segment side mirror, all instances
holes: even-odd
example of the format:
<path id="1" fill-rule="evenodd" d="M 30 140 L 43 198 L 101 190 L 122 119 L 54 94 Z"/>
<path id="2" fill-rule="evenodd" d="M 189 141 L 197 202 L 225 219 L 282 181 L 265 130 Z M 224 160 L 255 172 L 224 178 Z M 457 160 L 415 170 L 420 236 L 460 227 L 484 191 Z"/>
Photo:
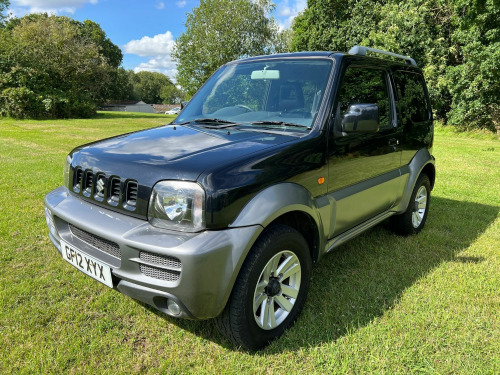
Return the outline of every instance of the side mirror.
<path id="1" fill-rule="evenodd" d="M 373 133 L 379 131 L 379 117 L 378 106 L 375 104 L 370 104 L 361 103 L 350 105 L 342 120 L 342 131 L 346 133 L 360 132 L 369 133 Z"/>
<path id="2" fill-rule="evenodd" d="M 182 101 L 181 104 L 181 110 L 185 108 L 184 107 L 190 102 L 188 101 Z"/>

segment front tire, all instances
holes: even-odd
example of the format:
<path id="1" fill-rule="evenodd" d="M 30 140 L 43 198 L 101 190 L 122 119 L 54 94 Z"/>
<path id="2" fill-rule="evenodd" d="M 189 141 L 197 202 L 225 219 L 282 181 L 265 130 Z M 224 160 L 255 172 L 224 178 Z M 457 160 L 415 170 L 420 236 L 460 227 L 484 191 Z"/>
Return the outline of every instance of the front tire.
<path id="1" fill-rule="evenodd" d="M 401 235 L 405 235 L 406 236 L 419 233 L 424 227 L 427 217 L 429 208 L 431 188 L 430 185 L 430 180 L 426 174 L 421 174 L 416 183 L 406 210 L 403 214 L 392 216 L 390 219 L 390 226 L 393 231 Z"/>
<path id="2" fill-rule="evenodd" d="M 309 287 L 310 276 L 312 264 L 308 246 L 303 236 L 293 228 L 283 225 L 274 225 L 266 230 L 254 245 L 243 265 L 225 309 L 221 316 L 216 320 L 219 330 L 233 343 L 248 350 L 259 350 L 281 335 L 294 323 L 303 307 Z"/>

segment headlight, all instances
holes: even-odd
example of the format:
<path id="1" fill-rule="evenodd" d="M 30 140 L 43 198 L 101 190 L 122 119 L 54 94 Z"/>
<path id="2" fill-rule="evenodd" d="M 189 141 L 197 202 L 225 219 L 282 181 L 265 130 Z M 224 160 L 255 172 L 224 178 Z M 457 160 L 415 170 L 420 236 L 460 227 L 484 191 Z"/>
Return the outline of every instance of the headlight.
<path id="1" fill-rule="evenodd" d="M 69 188 L 70 186 L 69 181 L 70 167 L 72 162 L 72 158 L 69 154 L 66 158 L 63 171 L 63 185 Z"/>
<path id="2" fill-rule="evenodd" d="M 163 228 L 189 232 L 197 232 L 205 228 L 204 215 L 205 193 L 202 187 L 194 182 L 176 181 L 163 181 L 156 184 L 151 195 L 148 212 L 148 219 L 153 226 Z"/>

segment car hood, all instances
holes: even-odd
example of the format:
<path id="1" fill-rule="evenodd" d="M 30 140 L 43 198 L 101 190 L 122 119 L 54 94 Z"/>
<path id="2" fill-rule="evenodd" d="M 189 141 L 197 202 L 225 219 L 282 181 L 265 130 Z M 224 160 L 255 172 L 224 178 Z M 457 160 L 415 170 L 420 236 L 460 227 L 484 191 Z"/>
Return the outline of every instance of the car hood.
<path id="1" fill-rule="evenodd" d="M 73 167 L 79 166 L 84 169 L 98 170 L 110 176 L 115 175 L 125 179 L 133 179 L 146 186 L 153 186 L 158 180 L 175 179 L 195 181 L 201 173 L 213 167 L 234 161 L 249 154 L 258 152 L 264 149 L 296 139 L 296 136 L 284 134 L 272 134 L 259 132 L 238 130 L 234 128 L 228 129 L 211 129 L 200 126 L 189 126 L 169 125 L 115 137 L 82 146 L 73 150 Z"/>

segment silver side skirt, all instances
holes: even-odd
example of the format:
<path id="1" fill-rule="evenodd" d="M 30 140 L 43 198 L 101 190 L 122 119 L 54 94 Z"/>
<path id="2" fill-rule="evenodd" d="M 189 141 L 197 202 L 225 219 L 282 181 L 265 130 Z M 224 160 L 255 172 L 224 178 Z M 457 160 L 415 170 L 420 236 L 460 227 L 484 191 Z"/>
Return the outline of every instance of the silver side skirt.
<path id="1" fill-rule="evenodd" d="M 388 210 L 368 220 L 329 240 L 327 244 L 327 252 L 329 252 L 340 245 L 368 229 L 378 224 L 396 213 L 396 212 Z"/>

